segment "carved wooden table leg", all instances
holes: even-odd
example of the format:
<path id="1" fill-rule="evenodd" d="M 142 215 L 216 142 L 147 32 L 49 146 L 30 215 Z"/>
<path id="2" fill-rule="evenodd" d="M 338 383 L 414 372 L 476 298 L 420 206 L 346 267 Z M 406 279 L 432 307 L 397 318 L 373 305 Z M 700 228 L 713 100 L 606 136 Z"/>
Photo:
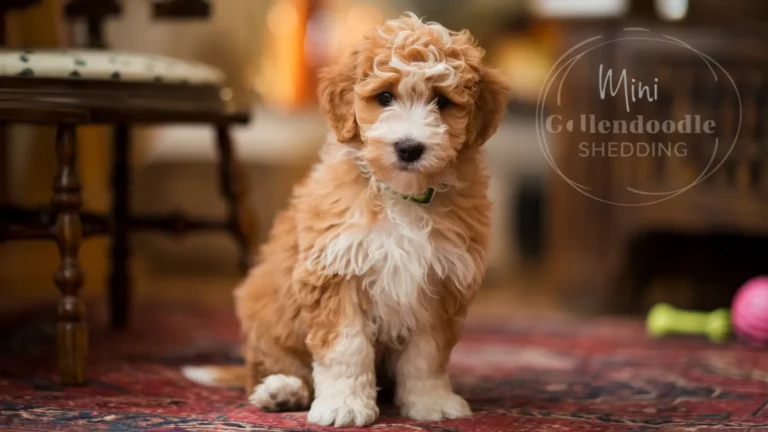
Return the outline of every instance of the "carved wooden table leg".
<path id="1" fill-rule="evenodd" d="M 236 158 L 228 125 L 217 125 L 217 144 L 219 151 L 219 164 L 221 193 L 227 202 L 228 210 L 228 220 L 229 230 L 235 238 L 240 250 L 239 268 L 245 273 L 252 265 L 252 248 L 255 240 L 256 226 L 256 220 L 252 211 L 248 206 L 246 178 Z"/>
<path id="2" fill-rule="evenodd" d="M 110 293 L 109 297 L 112 327 L 116 329 L 123 329 L 128 324 L 130 301 L 130 285 L 129 262 L 130 256 L 129 241 L 130 207 L 130 130 L 127 124 L 115 125 L 114 136 L 114 147 L 112 171 L 112 217 L 114 228 L 111 251 L 111 271 L 109 285 Z"/>
<path id="3" fill-rule="evenodd" d="M 78 295 L 84 278 L 78 255 L 82 238 L 82 224 L 80 218 L 80 209 L 82 205 L 81 185 L 77 171 L 77 146 L 75 124 L 61 124 L 57 129 L 56 149 L 58 164 L 57 172 L 54 180 L 52 204 L 57 213 L 55 228 L 55 234 L 61 260 L 60 265 L 54 276 L 54 281 L 62 295 L 58 308 L 58 332 L 57 336 L 59 368 L 62 384 L 73 385 L 84 383 L 84 372 L 87 347 L 87 325 L 85 321 L 85 309 Z"/>

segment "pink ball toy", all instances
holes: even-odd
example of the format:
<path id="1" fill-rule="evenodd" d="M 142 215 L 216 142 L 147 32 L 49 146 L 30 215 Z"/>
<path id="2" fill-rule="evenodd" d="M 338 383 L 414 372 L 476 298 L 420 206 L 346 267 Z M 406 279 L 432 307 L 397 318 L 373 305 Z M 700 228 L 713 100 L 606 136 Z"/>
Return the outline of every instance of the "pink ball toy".
<path id="1" fill-rule="evenodd" d="M 764 346 L 768 345 L 768 276 L 760 276 L 749 280 L 739 289 L 732 303 L 732 325 L 735 333 L 748 342 L 760 346 Z"/>

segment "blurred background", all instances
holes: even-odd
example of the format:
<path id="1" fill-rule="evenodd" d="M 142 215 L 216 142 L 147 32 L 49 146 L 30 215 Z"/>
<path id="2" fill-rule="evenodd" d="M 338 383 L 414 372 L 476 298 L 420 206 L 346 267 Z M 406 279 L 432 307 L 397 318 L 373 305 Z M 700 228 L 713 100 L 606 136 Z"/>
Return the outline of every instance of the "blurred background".
<path id="1" fill-rule="evenodd" d="M 486 49 L 489 64 L 501 70 L 514 92 L 503 125 L 486 147 L 493 176 L 491 195 L 495 204 L 493 245 L 486 282 L 478 301 L 485 310 L 506 314 L 516 310 L 595 314 L 642 312 L 655 301 L 666 300 L 684 307 L 711 307 L 726 304 L 740 282 L 766 268 L 761 256 L 766 225 L 762 169 L 760 127 L 765 121 L 765 80 L 759 46 L 768 9 L 762 1 L 657 0 L 212 0 L 207 18 L 161 21 L 153 19 L 154 0 L 123 0 L 120 13 L 104 21 L 104 36 L 111 49 L 160 54 L 208 63 L 224 71 L 234 103 L 253 114 L 250 123 L 234 129 L 237 150 L 249 180 L 249 204 L 258 215 L 258 241 L 265 240 L 275 213 L 285 205 L 293 185 L 313 163 L 328 129 L 315 103 L 315 76 L 318 68 L 337 60 L 370 28 L 407 10 L 456 30 L 468 27 Z M 738 143 L 744 151 L 722 175 L 676 199 L 643 210 L 606 205 L 580 194 L 553 173 L 536 140 L 535 105 L 548 72 L 561 54 L 589 36 L 609 34 L 633 24 L 675 34 L 714 57 L 734 60 L 726 66 L 740 85 L 750 85 L 752 122 Z M 132 195 L 136 212 L 177 211 L 211 217 L 225 215 L 225 205 L 218 194 L 214 130 L 203 125 L 139 129 L 134 138 Z M 131 270 L 138 300 L 161 297 L 182 301 L 204 293 L 213 301 L 230 302 L 230 291 L 238 280 L 236 246 L 225 233 L 179 237 L 137 234 L 131 238 Z M 47 205 L 55 166 L 52 128 L 12 125 L 0 158 L 0 201 L 23 206 Z M 0 242 L 0 306 L 6 311 L 54 304 L 60 296 L 50 280 L 59 262 L 53 242 Z M 63 13 L 64 0 L 45 0 L 24 8 L 4 11 L 7 47 L 75 47 L 84 45 L 88 30 L 83 22 L 69 20 Z M 84 126 L 81 133 L 80 163 L 86 210 L 107 211 L 110 206 L 108 129 Z M 87 273 L 83 296 L 90 301 L 102 301 L 109 270 L 109 238 L 86 240 L 80 254 Z M 597 178 L 608 188 L 622 169 L 608 160 L 583 160 L 562 149 L 568 143 L 555 143 L 555 157 L 572 171 Z M 605 47 L 594 61 L 639 62 L 655 53 L 626 54 Z M 595 103 L 593 94 L 577 86 L 569 89 L 573 103 Z M 665 182 L 679 174 L 674 168 L 663 167 L 655 171 L 656 181 Z M 690 93 L 669 96 L 712 105 L 701 88 L 697 99 Z M 734 116 L 725 107 L 738 101 L 718 101 L 715 115 Z"/>

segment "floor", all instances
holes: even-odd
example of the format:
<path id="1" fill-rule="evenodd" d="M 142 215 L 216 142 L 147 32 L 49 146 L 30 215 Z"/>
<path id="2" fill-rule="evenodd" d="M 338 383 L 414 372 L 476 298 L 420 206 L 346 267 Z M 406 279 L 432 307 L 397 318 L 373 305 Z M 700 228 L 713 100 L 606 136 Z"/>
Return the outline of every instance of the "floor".
<path id="1" fill-rule="evenodd" d="M 450 368 L 457 391 L 469 400 L 475 414 L 472 418 L 434 423 L 409 421 L 398 416 L 395 406 L 383 399 L 382 414 L 372 430 L 391 431 L 698 431 L 745 431 L 768 430 L 768 352 L 733 343 L 718 346 L 699 339 L 649 340 L 638 320 L 609 318 L 586 320 L 566 316 L 544 297 L 537 298 L 536 273 L 513 281 L 500 276 L 492 277 L 472 310 L 466 334 L 454 352 Z M 91 343 L 88 372 L 89 382 L 85 387 L 63 388 L 58 385 L 53 363 L 55 329 L 52 304 L 48 303 L 38 316 L 28 311 L 4 315 L 0 345 L 0 429 L 25 430 L 284 431 L 323 430 L 305 423 L 305 413 L 266 414 L 249 405 L 242 390 L 205 388 L 187 381 L 178 373 L 182 365 L 238 362 L 238 328 L 231 311 L 229 292 L 237 277 L 143 276 L 138 282 L 137 299 L 130 331 L 116 333 L 108 331 L 101 295 L 90 295 Z"/>

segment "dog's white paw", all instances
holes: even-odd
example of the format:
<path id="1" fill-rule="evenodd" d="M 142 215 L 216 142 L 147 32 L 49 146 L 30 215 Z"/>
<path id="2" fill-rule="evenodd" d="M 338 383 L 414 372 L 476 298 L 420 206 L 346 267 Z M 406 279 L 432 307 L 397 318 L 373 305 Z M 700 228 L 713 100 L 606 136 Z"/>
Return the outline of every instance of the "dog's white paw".
<path id="1" fill-rule="evenodd" d="M 310 423 L 326 426 L 364 426 L 373 423 L 379 415 L 379 410 L 376 404 L 375 400 L 349 395 L 340 395 L 336 397 L 319 397 L 315 399 L 308 414 L 307 419 Z"/>
<path id="2" fill-rule="evenodd" d="M 401 403 L 400 410 L 402 416 L 416 420 L 427 421 L 438 421 L 446 419 L 454 419 L 472 416 L 472 412 L 467 402 L 459 396 L 451 392 L 447 391 L 434 394 L 429 394 L 409 395 L 403 398 Z"/>
<path id="3" fill-rule="evenodd" d="M 288 376 L 281 374 L 273 374 L 265 378 L 262 383 L 254 387 L 253 391 L 249 396 L 249 401 L 264 411 L 297 411 L 305 409 L 309 403 L 309 391 L 302 380 L 294 376 Z"/>

